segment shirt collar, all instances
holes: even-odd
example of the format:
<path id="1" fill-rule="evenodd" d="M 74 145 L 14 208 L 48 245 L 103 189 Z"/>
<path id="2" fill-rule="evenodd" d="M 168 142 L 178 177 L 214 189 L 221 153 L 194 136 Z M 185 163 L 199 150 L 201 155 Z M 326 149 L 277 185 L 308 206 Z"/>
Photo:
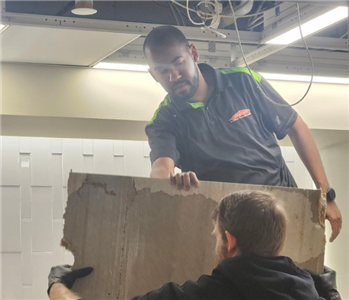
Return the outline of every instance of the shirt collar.
<path id="1" fill-rule="evenodd" d="M 219 69 L 215 69 L 209 65 L 208 64 L 200 63 L 202 64 L 198 64 L 198 66 L 203 75 L 207 77 L 208 76 L 213 76 L 214 80 L 214 90 L 218 93 L 222 92 L 226 89 L 231 86 L 231 83 L 229 79 L 221 73 Z M 188 109 L 193 107 L 186 101 L 175 101 L 172 97 L 171 100 L 177 107 L 180 111 L 182 111 Z"/>

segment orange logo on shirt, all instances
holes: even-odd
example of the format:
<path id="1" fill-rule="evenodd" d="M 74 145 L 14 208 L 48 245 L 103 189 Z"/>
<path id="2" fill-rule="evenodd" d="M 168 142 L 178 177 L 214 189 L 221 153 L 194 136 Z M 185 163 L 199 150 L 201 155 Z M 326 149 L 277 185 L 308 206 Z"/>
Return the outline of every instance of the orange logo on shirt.
<path id="1" fill-rule="evenodd" d="M 231 117 L 229 121 L 232 122 L 234 122 L 250 115 L 251 115 L 250 109 L 244 109 L 246 110 L 241 110 L 239 111 Z"/>

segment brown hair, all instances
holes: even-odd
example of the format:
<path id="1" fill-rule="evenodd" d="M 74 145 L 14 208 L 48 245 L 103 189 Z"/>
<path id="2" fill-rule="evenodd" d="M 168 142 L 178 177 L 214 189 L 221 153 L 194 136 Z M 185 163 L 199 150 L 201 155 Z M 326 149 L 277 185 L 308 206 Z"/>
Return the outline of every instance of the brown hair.
<path id="1" fill-rule="evenodd" d="M 284 244 L 286 232 L 286 215 L 284 209 L 272 195 L 268 193 L 260 191 L 241 191 L 229 195 L 222 199 L 212 214 L 213 221 L 218 222 L 218 227 L 225 242 L 226 238 L 225 232 L 227 231 L 236 238 L 237 247 L 241 254 L 253 254 L 261 256 L 277 256 L 282 249 Z"/>

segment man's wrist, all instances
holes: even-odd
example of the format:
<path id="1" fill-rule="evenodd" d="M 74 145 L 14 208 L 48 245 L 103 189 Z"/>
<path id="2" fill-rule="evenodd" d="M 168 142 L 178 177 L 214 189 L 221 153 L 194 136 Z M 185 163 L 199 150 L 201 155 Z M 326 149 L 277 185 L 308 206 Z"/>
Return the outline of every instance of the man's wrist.
<path id="1" fill-rule="evenodd" d="M 59 282 L 55 282 L 51 284 L 48 290 L 48 294 L 50 297 L 50 293 L 54 292 L 55 290 L 60 288 L 61 287 L 66 287 L 65 285 Z"/>

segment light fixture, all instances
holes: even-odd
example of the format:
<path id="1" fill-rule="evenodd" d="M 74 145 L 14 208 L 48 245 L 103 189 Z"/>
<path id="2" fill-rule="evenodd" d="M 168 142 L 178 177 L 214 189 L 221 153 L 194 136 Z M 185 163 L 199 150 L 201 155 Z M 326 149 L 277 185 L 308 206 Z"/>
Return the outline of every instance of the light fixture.
<path id="1" fill-rule="evenodd" d="M 96 13 L 97 11 L 97 10 L 93 8 L 93 0 L 75 0 L 75 8 L 70 11 L 74 14 L 79 15 L 92 15 Z"/>
<path id="2" fill-rule="evenodd" d="M 281 74 L 259 72 L 259 74 L 268 80 L 273 80 L 290 81 L 309 82 L 310 80 L 310 76 L 302 75 Z M 325 83 L 344 84 L 349 84 L 349 78 L 339 77 L 330 77 L 314 76 L 313 81 L 313 82 L 320 83 Z"/>
<path id="3" fill-rule="evenodd" d="M 9 26 L 10 25 L 6 25 L 0 24 L 0 34 L 6 30 Z"/>
<path id="4" fill-rule="evenodd" d="M 341 6 L 336 8 L 321 15 L 301 25 L 303 36 L 305 37 L 321 30 L 325 28 L 341 21 L 348 17 L 348 7 Z M 266 44 L 287 45 L 292 43 L 302 38 L 301 37 L 299 27 L 290 30 L 266 42 Z"/>
<path id="5" fill-rule="evenodd" d="M 101 62 L 96 65 L 92 68 L 101 69 L 106 69 L 119 70 L 132 71 L 136 71 L 147 72 L 149 68 L 149 66 L 147 65 L 127 64 L 117 63 L 111 63 Z"/>
<path id="6" fill-rule="evenodd" d="M 118 63 L 109 63 L 101 62 L 96 65 L 92 68 L 99 69 L 121 70 L 128 71 L 134 71 L 147 72 L 150 66 L 146 65 L 128 64 Z M 266 79 L 269 80 L 291 81 L 308 82 L 310 81 L 310 76 L 304 75 L 280 74 L 275 73 L 271 73 L 257 72 Z M 349 78 L 339 77 L 330 77 L 314 76 L 313 82 L 320 83 L 348 84 L 349 84 Z"/>

